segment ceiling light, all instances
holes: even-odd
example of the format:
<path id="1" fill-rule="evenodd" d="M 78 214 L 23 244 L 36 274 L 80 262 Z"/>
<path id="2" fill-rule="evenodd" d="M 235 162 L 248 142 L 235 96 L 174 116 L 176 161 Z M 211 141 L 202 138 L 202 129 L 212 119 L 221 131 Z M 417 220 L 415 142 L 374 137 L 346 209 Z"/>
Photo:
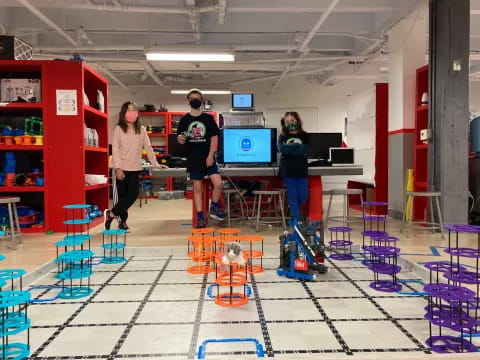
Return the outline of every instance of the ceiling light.
<path id="1" fill-rule="evenodd" d="M 203 53 L 163 52 L 150 52 L 145 54 L 148 61 L 193 61 L 204 62 L 213 61 L 226 62 L 230 62 L 235 60 L 234 54 L 224 53 Z"/>
<path id="2" fill-rule="evenodd" d="M 224 95 L 231 94 L 231 91 L 229 90 L 199 90 L 203 93 L 201 94 L 210 95 L 214 94 L 219 95 Z M 171 94 L 188 94 L 190 90 L 171 90 Z"/>

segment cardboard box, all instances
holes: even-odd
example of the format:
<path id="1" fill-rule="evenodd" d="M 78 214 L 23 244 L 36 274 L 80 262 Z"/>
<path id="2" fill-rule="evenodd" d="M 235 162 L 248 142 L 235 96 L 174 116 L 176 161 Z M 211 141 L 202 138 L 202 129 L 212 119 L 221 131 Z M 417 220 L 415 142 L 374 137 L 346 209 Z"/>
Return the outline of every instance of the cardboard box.
<path id="1" fill-rule="evenodd" d="M 41 102 L 41 79 L 0 79 L 0 102 L 10 102 L 15 101 L 19 97 L 29 102 L 37 103 Z"/>

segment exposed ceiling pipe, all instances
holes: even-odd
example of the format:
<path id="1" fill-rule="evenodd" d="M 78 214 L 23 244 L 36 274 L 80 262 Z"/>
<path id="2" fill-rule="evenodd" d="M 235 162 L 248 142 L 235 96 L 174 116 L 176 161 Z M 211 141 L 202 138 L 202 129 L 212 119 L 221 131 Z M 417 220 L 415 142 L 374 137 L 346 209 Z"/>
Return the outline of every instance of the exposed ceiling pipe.
<path id="1" fill-rule="evenodd" d="M 97 4 L 90 2 L 86 4 L 68 4 L 67 8 L 74 10 L 86 10 L 107 11 L 124 12 L 158 14 L 183 14 L 188 15 L 190 10 L 186 7 L 158 7 L 138 6 L 112 4 Z M 217 6 L 208 6 L 204 7 L 198 7 L 198 12 L 210 12 L 217 11 Z"/>
<path id="2" fill-rule="evenodd" d="M 158 77 L 153 68 L 149 62 L 145 61 L 146 62 L 141 62 L 141 64 L 150 77 L 154 80 L 156 84 L 163 86 L 165 86 L 164 85 L 161 79 Z"/>
<path id="3" fill-rule="evenodd" d="M 324 24 L 328 17 L 333 11 L 337 4 L 338 4 L 339 0 L 332 0 L 326 11 L 323 13 L 309 32 L 298 49 L 302 54 L 300 56 L 295 62 L 293 66 L 299 65 L 302 56 L 303 58 L 308 51 L 308 46 L 311 41 L 319 29 Z M 292 67 L 291 65 L 288 65 L 274 85 L 273 88 L 276 89 L 280 83 L 285 77 Z"/>
<path id="4" fill-rule="evenodd" d="M 194 41 L 198 41 L 200 40 L 200 36 L 199 21 L 198 11 L 196 7 L 189 7 L 189 22 L 191 25 L 193 33 L 194 39 Z"/>
<path id="5" fill-rule="evenodd" d="M 227 4 L 227 0 L 218 0 L 218 24 L 224 24 L 225 16 L 226 16 Z"/>
<path id="6" fill-rule="evenodd" d="M 364 56 L 322 56 L 320 57 L 310 57 L 302 58 L 302 62 L 319 61 L 331 61 L 347 59 L 353 61 L 363 61 L 368 57 Z M 265 63 L 267 63 L 291 62 L 292 58 L 277 58 L 273 59 L 262 59 L 252 60 L 236 61 L 237 64 Z"/>
<path id="7" fill-rule="evenodd" d="M 97 63 L 97 67 L 99 71 L 104 73 L 107 75 L 115 82 L 124 89 L 128 91 L 129 91 L 129 87 L 126 85 L 111 72 L 105 65 L 101 63 Z"/>
<path id="8" fill-rule="evenodd" d="M 47 17 L 27 0 L 17 0 L 17 2 L 24 6 L 26 8 L 46 24 L 55 30 L 65 39 L 72 45 L 76 47 L 77 46 L 77 42 L 72 38 L 63 30 Z"/>

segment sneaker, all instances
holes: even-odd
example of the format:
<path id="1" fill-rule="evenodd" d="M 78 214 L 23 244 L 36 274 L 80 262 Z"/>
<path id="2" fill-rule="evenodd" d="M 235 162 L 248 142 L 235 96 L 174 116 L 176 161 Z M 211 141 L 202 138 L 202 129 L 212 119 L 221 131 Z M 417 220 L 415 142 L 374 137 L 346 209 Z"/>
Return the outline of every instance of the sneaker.
<path id="1" fill-rule="evenodd" d="M 206 227 L 206 223 L 204 219 L 200 218 L 197 218 L 197 224 L 196 228 L 204 228 Z"/>
<path id="2" fill-rule="evenodd" d="M 130 229 L 126 223 L 127 222 L 120 221 L 118 227 L 118 229 L 125 230 L 126 230 L 127 233 L 130 233 Z"/>
<path id="3" fill-rule="evenodd" d="M 112 221 L 114 220 L 114 216 L 110 209 L 105 209 L 104 212 L 104 226 L 105 230 L 109 230 L 111 226 Z"/>
<path id="4" fill-rule="evenodd" d="M 225 220 L 225 213 L 221 210 L 218 208 L 211 208 L 210 211 L 210 217 L 217 220 L 221 220 L 221 221 Z"/>

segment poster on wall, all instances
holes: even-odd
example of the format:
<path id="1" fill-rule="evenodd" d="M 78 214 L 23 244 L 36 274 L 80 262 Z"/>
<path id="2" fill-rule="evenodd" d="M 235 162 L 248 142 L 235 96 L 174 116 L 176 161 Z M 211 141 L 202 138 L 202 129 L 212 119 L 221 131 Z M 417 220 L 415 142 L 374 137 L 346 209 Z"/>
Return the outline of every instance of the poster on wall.
<path id="1" fill-rule="evenodd" d="M 78 114 L 77 109 L 77 90 L 60 90 L 56 89 L 56 102 L 57 106 L 56 115 L 62 115 L 73 116 Z"/>

